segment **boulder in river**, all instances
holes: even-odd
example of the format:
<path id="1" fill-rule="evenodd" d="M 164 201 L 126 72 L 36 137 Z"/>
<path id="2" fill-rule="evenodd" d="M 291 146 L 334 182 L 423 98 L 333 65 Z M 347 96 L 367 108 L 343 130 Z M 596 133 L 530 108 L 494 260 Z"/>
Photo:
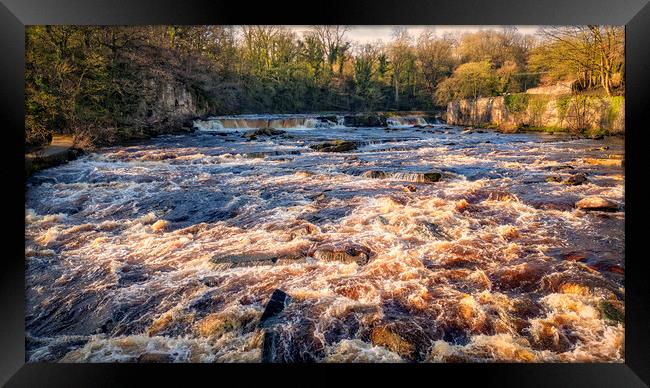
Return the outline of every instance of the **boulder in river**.
<path id="1" fill-rule="evenodd" d="M 274 252 L 250 252 L 238 254 L 215 255 L 210 261 L 215 264 L 226 264 L 229 268 L 282 264 L 293 263 L 305 257 L 303 253 L 298 247 L 297 249 Z"/>
<path id="2" fill-rule="evenodd" d="M 432 341 L 429 335 L 418 325 L 411 322 L 397 321 L 380 324 L 374 327 L 370 333 L 370 341 L 373 345 L 385 347 L 391 351 L 398 354 L 404 359 L 410 361 L 420 361 L 424 359 L 429 352 Z"/>
<path id="3" fill-rule="evenodd" d="M 614 323 L 623 323 L 624 325 L 625 319 L 624 312 L 622 303 L 616 300 L 601 300 L 598 304 L 598 309 L 600 312 L 602 317 L 608 321 Z"/>
<path id="4" fill-rule="evenodd" d="M 338 140 L 331 141 L 312 145 L 309 147 L 317 151 L 324 152 L 345 152 L 355 150 L 357 147 L 357 143 L 350 141 Z"/>
<path id="5" fill-rule="evenodd" d="M 442 174 L 439 172 L 427 172 L 429 173 L 424 173 L 423 176 L 425 182 L 431 182 L 431 183 L 439 181 L 442 177 Z"/>
<path id="6" fill-rule="evenodd" d="M 576 208 L 583 210 L 590 211 L 603 211 L 614 212 L 618 210 L 619 206 L 615 203 L 611 201 L 601 197 L 597 196 L 590 196 L 584 198 L 575 203 Z"/>
<path id="7" fill-rule="evenodd" d="M 561 182 L 562 180 L 561 176 L 557 175 L 550 175 L 546 179 L 545 178 L 546 182 L 550 182 L 557 183 Z"/>
<path id="8" fill-rule="evenodd" d="M 410 185 L 405 185 L 403 189 L 406 192 L 416 192 L 417 190 L 416 186 L 414 185 L 408 184 Z"/>
<path id="9" fill-rule="evenodd" d="M 442 229 L 442 228 L 435 224 L 427 221 L 422 221 L 415 230 L 415 232 L 418 236 L 427 240 L 436 239 L 452 240 L 453 238 Z"/>
<path id="10" fill-rule="evenodd" d="M 563 184 L 568 185 L 580 185 L 588 181 L 585 174 L 583 173 L 579 173 L 568 177 L 567 179 L 563 181 Z"/>
<path id="11" fill-rule="evenodd" d="M 338 261 L 345 263 L 356 263 L 359 265 L 365 265 L 369 260 L 372 255 L 372 252 L 369 248 L 359 244 L 345 242 L 343 243 L 328 243 L 316 246 L 311 249 L 308 255 L 318 260 L 327 262 Z"/>
<path id="12" fill-rule="evenodd" d="M 260 326 L 263 326 L 269 323 L 271 319 L 279 315 L 284 309 L 291 301 L 291 297 L 286 293 L 279 289 L 275 289 L 266 305 L 265 309 L 260 319 Z"/>
<path id="13" fill-rule="evenodd" d="M 564 164 L 559 164 L 561 165 L 556 165 L 548 167 L 546 168 L 549 170 L 555 171 L 560 170 L 571 169 L 575 169 L 572 166 Z"/>
<path id="14" fill-rule="evenodd" d="M 286 131 L 272 128 L 262 128 L 255 130 L 246 132 L 243 136 L 244 137 L 255 140 L 258 136 L 274 136 L 286 133 Z"/>

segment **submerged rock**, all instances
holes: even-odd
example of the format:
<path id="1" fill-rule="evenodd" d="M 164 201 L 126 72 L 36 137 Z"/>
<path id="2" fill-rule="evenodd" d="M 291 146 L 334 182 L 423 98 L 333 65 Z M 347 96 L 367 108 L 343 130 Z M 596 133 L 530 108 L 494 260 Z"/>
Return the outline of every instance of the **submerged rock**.
<path id="1" fill-rule="evenodd" d="M 356 263 L 359 265 L 365 265 L 369 260 L 373 252 L 369 248 L 359 244 L 351 243 L 332 243 L 322 244 L 311 249 L 308 255 L 318 260 L 327 262 L 338 261 L 345 263 Z"/>
<path id="2" fill-rule="evenodd" d="M 618 211 L 619 208 L 617 204 L 611 201 L 601 197 L 595 196 L 590 196 L 580 200 L 575 204 L 576 208 L 588 211 L 604 211 L 613 212 Z"/>
<path id="3" fill-rule="evenodd" d="M 324 152 L 345 152 L 355 150 L 358 144 L 352 141 L 337 140 L 333 141 L 327 142 L 312 145 L 309 147 L 317 151 Z"/>

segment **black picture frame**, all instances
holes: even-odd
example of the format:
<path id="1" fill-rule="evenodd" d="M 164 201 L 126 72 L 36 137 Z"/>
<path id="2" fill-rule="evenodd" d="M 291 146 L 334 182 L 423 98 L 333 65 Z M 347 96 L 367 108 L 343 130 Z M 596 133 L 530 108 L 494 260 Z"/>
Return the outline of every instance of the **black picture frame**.
<path id="1" fill-rule="evenodd" d="M 647 0 L 537 0 L 450 0 L 440 1 L 406 0 L 345 1 L 264 3 L 193 0 L 181 2 L 166 0 L 62 0 L 54 2 L 43 0 L 0 0 L 0 106 L 2 110 L 3 172 L 7 177 L 4 183 L 4 242 L 1 261 L 0 383 L 10 386 L 122 386 L 144 383 L 182 381 L 187 383 L 187 378 L 201 376 L 211 383 L 226 383 L 225 373 L 242 385 L 255 378 L 267 383 L 296 381 L 305 385 L 315 382 L 336 384 L 346 380 L 339 371 L 369 384 L 373 378 L 403 384 L 415 376 L 436 384 L 442 383 L 442 375 L 455 385 L 470 382 L 501 386 L 647 386 L 650 382 L 650 274 L 644 247 L 646 193 L 643 186 L 648 180 L 647 163 L 643 155 L 648 143 L 650 84 L 650 5 Z M 38 24 L 130 25 L 135 24 L 241 24 L 474 25 L 546 25 L 609 24 L 626 25 L 626 154 L 625 173 L 626 291 L 625 364 L 446 364 L 390 366 L 376 365 L 295 365 L 291 366 L 247 365 L 187 365 L 49 364 L 25 363 L 24 190 L 24 52 L 25 26 Z"/>

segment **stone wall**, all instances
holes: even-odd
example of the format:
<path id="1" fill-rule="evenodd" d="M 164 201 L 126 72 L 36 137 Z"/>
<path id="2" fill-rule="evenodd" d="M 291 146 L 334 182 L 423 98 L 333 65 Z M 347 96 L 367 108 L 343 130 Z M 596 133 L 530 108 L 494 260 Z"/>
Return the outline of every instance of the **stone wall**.
<path id="1" fill-rule="evenodd" d="M 496 126 L 505 131 L 514 131 L 523 127 L 542 127 L 561 130 L 595 132 L 603 132 L 609 134 L 623 133 L 625 128 L 624 119 L 625 115 L 624 104 L 624 98 L 620 96 L 610 97 L 531 94 L 520 93 L 504 96 L 480 98 L 475 102 L 468 100 L 453 101 L 448 104 L 446 117 L 449 124 L 456 125 L 489 125 Z"/>

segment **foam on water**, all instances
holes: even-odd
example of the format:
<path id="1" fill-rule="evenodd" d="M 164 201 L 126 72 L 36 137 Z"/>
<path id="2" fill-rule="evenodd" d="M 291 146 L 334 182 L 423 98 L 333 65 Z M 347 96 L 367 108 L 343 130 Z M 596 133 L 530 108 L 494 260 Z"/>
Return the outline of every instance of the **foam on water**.
<path id="1" fill-rule="evenodd" d="M 621 165 L 592 162 L 623 157 L 623 141 L 576 140 L 566 136 L 484 133 L 462 134 L 460 127 L 432 132 L 408 125 L 397 131 L 374 128 L 319 127 L 307 116 L 272 118 L 307 128 L 248 142 L 240 129 L 161 137 L 138 145 L 108 148 L 69 163 L 37 173 L 27 183 L 25 224 L 28 358 L 32 361 L 103 362 L 261 362 L 265 329 L 257 325 L 271 293 L 278 287 L 293 297 L 273 327 L 277 357 L 283 360 L 332 362 L 571 361 L 623 362 L 624 327 L 619 315 L 624 313 L 624 177 Z M 368 263 L 324 261 L 325 254 L 309 255 L 324 246 L 348 246 L 352 244 L 371 251 Z M 573 208 L 576 201 L 593 194 L 620 204 L 618 213 L 586 212 Z M 333 140 L 353 140 L 359 148 L 345 153 L 316 152 L 308 146 Z M 545 180 L 551 174 L 563 178 L 584 172 L 588 182 L 575 186 Z M 442 179 L 431 184 L 422 177 L 433 170 L 441 173 Z M 228 117 L 236 123 L 269 117 Z M 217 128 L 211 118 L 204 128 Z M 385 172 L 369 178 L 369 171 Z"/>

